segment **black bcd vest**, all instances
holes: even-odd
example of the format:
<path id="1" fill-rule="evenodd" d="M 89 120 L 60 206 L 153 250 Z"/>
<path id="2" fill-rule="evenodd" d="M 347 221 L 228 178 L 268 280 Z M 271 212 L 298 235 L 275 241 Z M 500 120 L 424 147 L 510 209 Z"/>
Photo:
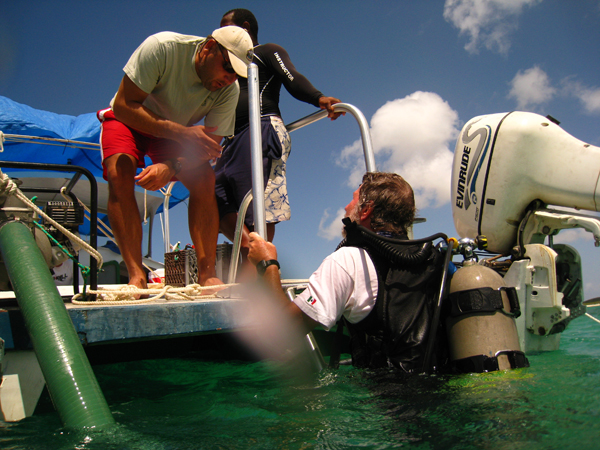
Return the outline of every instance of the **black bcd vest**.
<path id="1" fill-rule="evenodd" d="M 387 238 L 379 235 L 345 218 L 346 239 L 337 247 L 352 246 L 365 249 L 373 261 L 378 277 L 378 291 L 375 305 L 367 317 L 358 323 L 352 325 L 346 321 L 351 337 L 352 364 L 358 367 L 395 367 L 409 373 L 422 371 L 427 342 L 431 329 L 432 318 L 437 297 L 439 293 L 444 256 L 433 245 L 432 241 L 417 244 L 413 241 Z M 444 357 L 443 344 L 437 344 L 434 356 L 436 361 Z M 436 332 L 438 339 L 443 339 L 444 333 Z"/>

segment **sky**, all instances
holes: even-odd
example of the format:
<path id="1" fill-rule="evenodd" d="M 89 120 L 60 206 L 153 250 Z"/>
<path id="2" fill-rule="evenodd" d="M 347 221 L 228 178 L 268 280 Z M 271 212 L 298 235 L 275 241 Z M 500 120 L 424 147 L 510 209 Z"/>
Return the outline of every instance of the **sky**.
<path id="1" fill-rule="evenodd" d="M 288 52 L 297 69 L 326 95 L 333 96 L 360 109 L 368 121 L 378 170 L 400 173 L 415 189 L 418 215 L 427 222 L 415 225 L 414 237 L 424 237 L 439 232 L 456 237 L 450 201 L 450 177 L 455 144 L 462 127 L 473 117 L 518 110 L 553 116 L 567 133 L 593 146 L 600 146 L 600 59 L 600 0 L 497 0 L 313 1 L 294 2 L 250 1 L 157 1 L 153 0 L 21 1 L 0 0 L 0 95 L 35 108 L 62 114 L 79 115 L 105 108 L 116 91 L 129 56 L 147 36 L 163 30 L 205 36 L 218 27 L 221 16 L 230 9 L 240 7 L 252 10 L 259 21 L 259 41 L 280 43 Z M 288 162 L 288 189 L 292 207 L 292 220 L 278 225 L 275 238 L 284 278 L 306 278 L 339 243 L 343 207 L 350 201 L 365 169 L 357 122 L 348 115 L 333 122 L 325 119 L 292 133 L 292 153 Z M 572 244 L 583 258 L 585 298 L 600 296 L 596 275 L 600 260 L 600 248 L 595 248 L 591 233 L 580 231 L 561 232 L 554 241 Z M 281 110 L 286 124 L 313 113 L 316 108 L 296 100 L 282 90 Z M 186 204 L 173 208 L 170 241 L 189 243 Z M 156 260 L 162 260 L 162 235 L 157 226 L 153 238 Z"/>

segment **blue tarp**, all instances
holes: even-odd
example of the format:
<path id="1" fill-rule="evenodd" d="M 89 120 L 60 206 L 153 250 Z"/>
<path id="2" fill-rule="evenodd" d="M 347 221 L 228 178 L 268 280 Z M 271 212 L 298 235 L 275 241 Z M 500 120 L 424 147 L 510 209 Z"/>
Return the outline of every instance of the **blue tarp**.
<path id="1" fill-rule="evenodd" d="M 77 117 L 57 114 L 32 108 L 15 102 L 5 97 L 0 96 L 0 131 L 6 134 L 33 136 L 72 140 L 95 143 L 99 143 L 100 124 L 94 113 L 84 114 Z M 71 164 L 84 167 L 92 172 L 96 176 L 102 176 L 101 159 L 99 150 L 82 150 L 68 145 L 60 146 L 54 146 L 41 143 L 31 143 L 4 142 L 4 153 L 0 154 L 0 160 L 11 161 L 64 164 Z"/>
<path id="2" fill-rule="evenodd" d="M 89 113 L 76 116 L 63 115 L 35 109 L 0 96 L 0 130 L 5 134 L 42 137 L 94 143 L 99 143 L 100 125 L 95 113 Z M 0 160 L 9 161 L 30 162 L 56 164 L 70 164 L 86 168 L 101 181 L 102 173 L 100 150 L 77 148 L 69 144 L 56 146 L 38 142 L 34 143 L 4 142 L 4 152 L 0 154 Z M 177 183 L 174 187 L 170 204 L 171 208 L 188 197 L 189 193 L 181 183 Z"/>

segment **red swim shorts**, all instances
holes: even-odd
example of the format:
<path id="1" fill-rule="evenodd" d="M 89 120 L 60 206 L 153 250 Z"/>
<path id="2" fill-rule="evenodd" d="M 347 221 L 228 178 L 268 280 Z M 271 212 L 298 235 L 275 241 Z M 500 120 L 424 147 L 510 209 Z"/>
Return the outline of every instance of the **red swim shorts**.
<path id="1" fill-rule="evenodd" d="M 163 161 L 174 158 L 180 155 L 181 149 L 180 145 L 175 141 L 167 139 L 157 138 L 130 128 L 115 118 L 114 112 L 110 109 L 97 111 L 97 116 L 101 123 L 101 133 L 100 137 L 101 153 L 103 165 L 103 178 L 107 179 L 106 168 L 103 161 L 113 155 L 123 153 L 131 155 L 137 159 L 139 168 L 145 167 L 144 157 L 148 156 L 154 164 Z"/>

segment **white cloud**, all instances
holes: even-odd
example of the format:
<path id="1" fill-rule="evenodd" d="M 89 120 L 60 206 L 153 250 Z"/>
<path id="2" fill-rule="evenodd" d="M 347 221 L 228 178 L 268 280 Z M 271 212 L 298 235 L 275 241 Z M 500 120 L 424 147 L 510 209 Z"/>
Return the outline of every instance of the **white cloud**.
<path id="1" fill-rule="evenodd" d="M 342 224 L 341 220 L 345 217 L 345 208 L 339 208 L 335 216 L 328 225 L 326 223 L 329 218 L 329 209 L 325 210 L 319 224 L 318 236 L 324 238 L 328 240 L 340 239 L 342 230 Z"/>
<path id="2" fill-rule="evenodd" d="M 524 110 L 531 106 L 539 105 L 552 99 L 557 90 L 551 86 L 547 75 L 538 65 L 524 71 L 519 71 L 515 76 L 511 82 L 511 89 L 508 97 L 516 99 L 518 105 L 518 109 Z"/>
<path id="3" fill-rule="evenodd" d="M 560 92 L 552 86 L 548 75 L 538 65 L 524 71 L 519 71 L 515 76 L 511 82 L 511 88 L 508 98 L 514 98 L 518 103 L 517 109 L 526 110 L 552 100 L 556 94 L 566 97 L 573 97 L 577 98 L 588 113 L 600 113 L 600 87 L 588 87 L 570 77 L 565 78 L 561 82 L 561 88 Z"/>
<path id="4" fill-rule="evenodd" d="M 600 88 L 592 88 L 586 87 L 576 82 L 570 82 L 565 82 L 567 92 L 579 99 L 586 111 L 590 113 L 600 113 Z"/>
<path id="5" fill-rule="evenodd" d="M 526 6 L 534 6 L 542 0 L 446 0 L 444 7 L 444 18 L 460 30 L 461 35 L 465 34 L 469 36 L 469 41 L 464 48 L 471 53 L 477 53 L 479 46 L 483 45 L 489 50 L 496 50 L 505 55 L 510 47 L 510 35 L 517 27 L 517 18 Z"/>
<path id="6" fill-rule="evenodd" d="M 600 112 L 600 88 L 590 89 L 586 88 L 579 93 L 578 97 L 584 106 L 587 111 L 591 113 L 595 113 Z"/>
<path id="7" fill-rule="evenodd" d="M 434 206 L 440 206 L 449 201 L 449 195 L 454 143 L 458 135 L 458 114 L 438 94 L 418 91 L 404 98 L 391 101 L 382 106 L 371 118 L 371 136 L 378 170 L 399 173 L 412 185 L 415 192 L 416 205 L 418 209 Z M 361 140 L 343 149 L 337 163 L 352 170 L 348 185 L 354 187 L 359 186 L 364 170 L 364 158 Z"/>

